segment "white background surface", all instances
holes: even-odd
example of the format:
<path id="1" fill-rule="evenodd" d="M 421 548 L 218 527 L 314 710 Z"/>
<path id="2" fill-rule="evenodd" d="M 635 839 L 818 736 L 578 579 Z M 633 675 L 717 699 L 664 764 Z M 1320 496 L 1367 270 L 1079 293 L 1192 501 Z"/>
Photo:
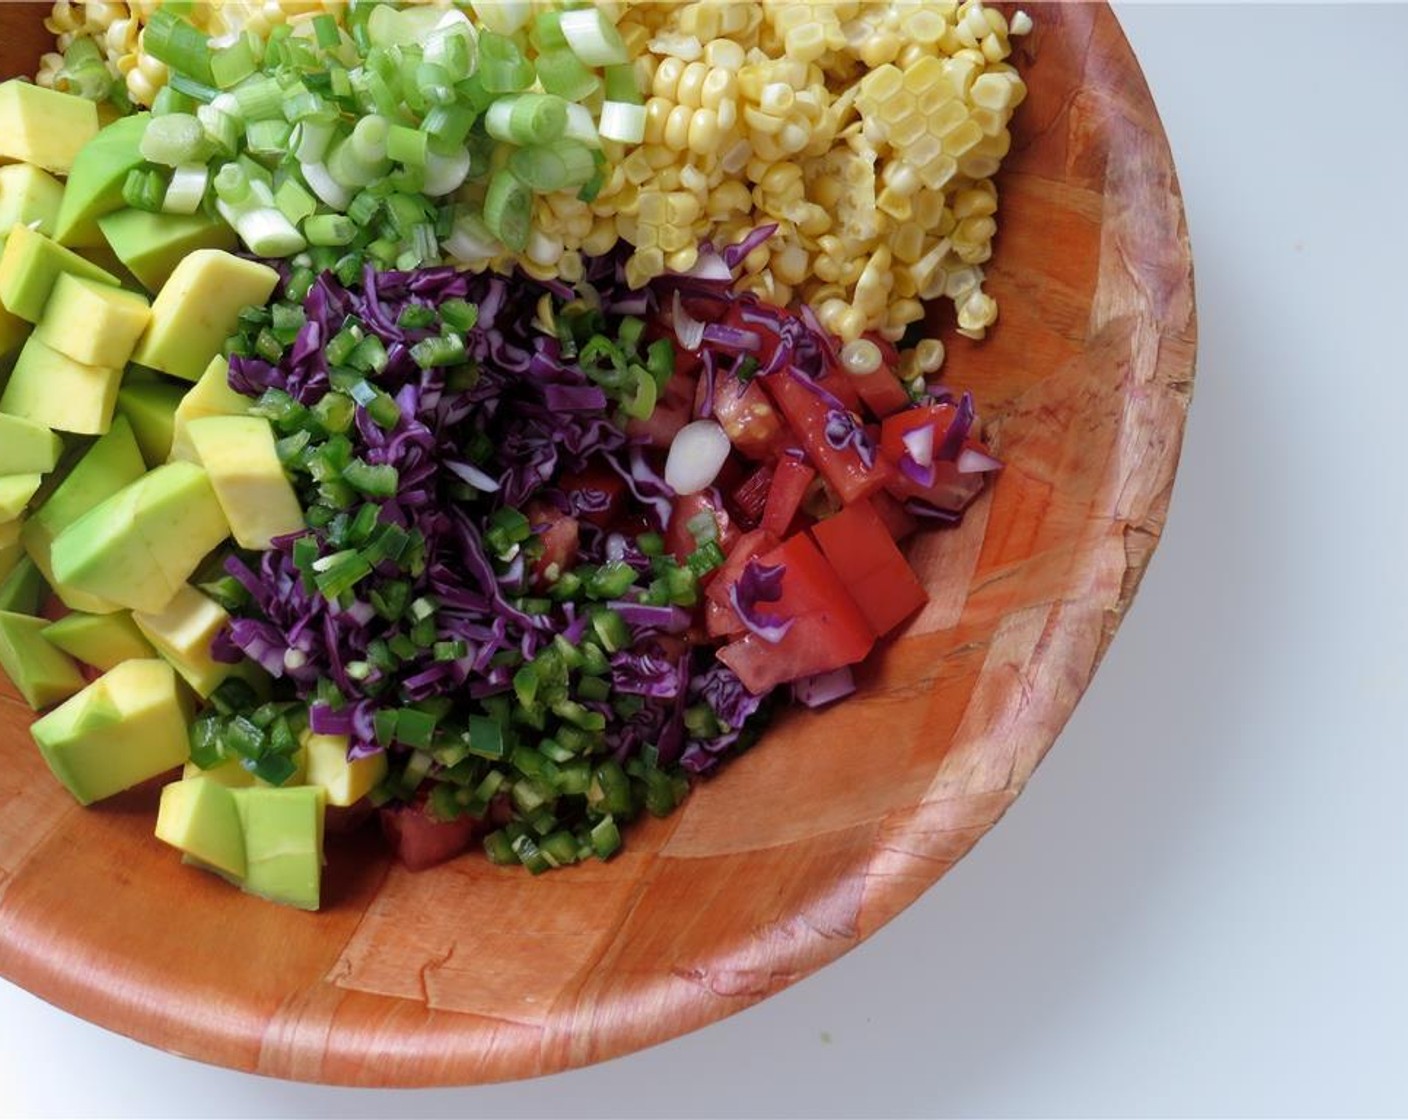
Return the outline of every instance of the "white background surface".
<path id="1" fill-rule="evenodd" d="M 1133 610 L 1076 716 L 1014 810 L 940 886 L 852 955 L 753 1010 L 647 1053 L 535 1083 L 412 1094 L 333 1090 L 271 1082 L 171 1058 L 74 1020 L 0 981 L 0 1113 L 22 1116 L 939 1115 L 1323 1115 L 1408 1113 L 1408 819 L 1402 800 L 1408 781 L 1408 596 L 1405 592 L 1408 371 L 1402 339 L 1408 312 L 1405 128 L 1408 7 L 1118 6 L 1150 81 L 1177 156 L 1195 249 L 1201 333 L 1196 397 L 1168 531 Z"/>

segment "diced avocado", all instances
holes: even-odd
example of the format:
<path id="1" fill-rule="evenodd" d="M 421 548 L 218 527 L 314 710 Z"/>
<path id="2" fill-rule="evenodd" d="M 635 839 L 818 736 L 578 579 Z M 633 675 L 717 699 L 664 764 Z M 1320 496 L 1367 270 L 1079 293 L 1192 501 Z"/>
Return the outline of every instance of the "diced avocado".
<path id="1" fill-rule="evenodd" d="M 248 398 L 230 388 L 228 381 L 228 361 L 222 356 L 216 356 L 196 383 L 185 395 L 176 409 L 170 459 L 197 462 L 198 458 L 189 437 L 188 426 L 194 420 L 215 416 L 238 416 L 246 414 L 251 403 Z"/>
<path id="2" fill-rule="evenodd" d="M 203 776 L 220 783 L 228 788 L 243 788 L 257 784 L 254 776 L 242 763 L 239 758 L 231 758 L 207 770 L 203 770 L 194 761 L 188 761 L 183 770 L 183 778 L 188 779 L 194 777 Z"/>
<path id="3" fill-rule="evenodd" d="M 62 449 L 62 440 L 46 427 L 21 418 L 0 413 L 0 474 L 9 474 L 34 472 L 45 473 L 54 469 Z"/>
<path id="4" fill-rule="evenodd" d="M 219 250 L 195 251 L 180 261 L 152 305 L 152 321 L 134 356 L 135 363 L 196 382 L 238 326 L 239 313 L 247 307 L 265 305 L 280 280 L 275 269 Z"/>
<path id="5" fill-rule="evenodd" d="M 133 621 L 160 654 L 167 659 L 202 698 L 207 697 L 232 673 L 233 665 L 216 661 L 211 654 L 211 644 L 216 635 L 230 623 L 228 612 L 213 600 L 187 584 L 181 587 L 164 610 L 157 613 L 134 612 Z"/>
<path id="6" fill-rule="evenodd" d="M 0 400 L 0 410 L 64 432 L 93 435 L 105 433 L 110 426 L 122 375 L 121 369 L 83 364 L 50 347 L 32 334 L 21 352 Z"/>
<path id="7" fill-rule="evenodd" d="M 0 260 L 0 304 L 13 315 L 31 323 L 38 323 L 58 276 L 65 273 L 116 286 L 117 278 L 103 269 L 26 226 L 16 225 L 10 229 Z"/>
<path id="8" fill-rule="evenodd" d="M 14 569 L 24 552 L 21 536 L 23 524 L 20 520 L 0 523 L 0 581 L 5 580 Z"/>
<path id="9" fill-rule="evenodd" d="M 37 710 L 48 707 L 73 695 L 84 687 L 84 681 L 76 663 L 44 638 L 42 632 L 47 624 L 45 619 L 0 610 L 0 665 L 28 704 Z"/>
<path id="10" fill-rule="evenodd" d="M 140 612 L 157 613 L 164 610 L 198 566 L 202 559 L 228 536 L 229 529 L 205 470 L 191 464 L 173 463 L 158 467 L 95 507 L 57 535 L 51 557 L 56 581 Z"/>
<path id="11" fill-rule="evenodd" d="M 118 393 L 116 407 L 118 413 L 126 416 L 131 424 L 145 461 L 151 468 L 165 463 L 169 458 L 174 435 L 175 413 L 186 390 L 183 386 L 163 380 L 125 383 Z"/>
<path id="12" fill-rule="evenodd" d="M 24 163 L 0 167 L 0 238 L 6 237 L 15 224 L 27 226 L 49 237 L 54 236 L 56 219 L 65 189 L 55 178 L 39 168 Z"/>
<path id="13" fill-rule="evenodd" d="M 38 473 L 0 475 L 0 523 L 16 520 L 20 517 L 29 501 L 38 490 L 42 480 L 42 475 Z"/>
<path id="14" fill-rule="evenodd" d="M 96 103 L 84 98 L 47 89 L 19 79 L 13 79 L 0 84 L 0 161 L 30 163 L 51 172 L 68 174 L 78 153 L 100 130 Z"/>
<path id="15" fill-rule="evenodd" d="M 119 609 L 117 605 L 58 583 L 52 574 L 51 553 L 54 538 L 66 527 L 145 473 L 145 467 L 130 426 L 124 417 L 115 417 L 110 431 L 91 445 L 64 479 L 30 516 L 23 529 L 22 538 L 25 549 L 61 600 L 71 609 L 98 614 L 110 613 Z"/>
<path id="16" fill-rule="evenodd" d="M 162 791 L 155 832 L 157 838 L 208 865 L 237 879 L 243 879 L 247 873 L 243 832 L 239 813 L 229 788 L 207 777 L 192 777 L 165 786 Z"/>
<path id="17" fill-rule="evenodd" d="M 44 636 L 51 644 L 80 661 L 104 672 L 127 660 L 153 658 L 158 655 L 138 629 L 129 612 L 121 611 L 110 614 L 99 615 L 74 612 L 46 626 L 43 631 Z"/>
<path id="18" fill-rule="evenodd" d="M 32 615 L 37 612 L 42 601 L 46 587 L 44 576 L 28 557 L 21 557 L 0 583 L 0 610 Z"/>
<path id="19" fill-rule="evenodd" d="M 0 305 L 0 363 L 19 350 L 28 336 L 31 328 L 29 323 L 12 314 Z M 4 378 L 4 368 L 0 364 L 0 388 L 3 388 Z"/>
<path id="20" fill-rule="evenodd" d="M 33 334 L 47 345 L 84 364 L 123 368 L 131 358 L 138 341 L 151 319 L 151 309 L 145 296 L 114 286 L 63 273 L 56 282 Z"/>
<path id="21" fill-rule="evenodd" d="M 349 743 L 348 737 L 308 733 L 305 739 L 307 754 L 307 780 L 309 784 L 320 786 L 325 790 L 329 805 L 343 807 L 354 805 L 380 782 L 387 772 L 388 765 L 385 753 L 381 752 L 352 761 L 347 758 Z"/>
<path id="22" fill-rule="evenodd" d="M 32 733 L 46 762 L 57 778 L 85 805 L 106 798 L 183 764 L 188 756 L 188 714 L 174 669 L 160 659 L 125 661 L 32 725 Z"/>
<path id="23" fill-rule="evenodd" d="M 266 899 L 307 910 L 316 910 L 320 902 L 325 796 L 321 786 L 271 788 L 257 787 L 230 790 L 239 812 L 245 844 L 246 872 L 242 889 Z"/>
<path id="24" fill-rule="evenodd" d="M 302 509 L 278 458 L 272 427 L 265 418 L 250 416 L 222 416 L 193 420 L 186 429 L 198 458 L 206 470 L 237 542 L 244 548 L 268 549 L 273 538 L 305 529 Z"/>
<path id="25" fill-rule="evenodd" d="M 191 216 L 156 214 L 127 208 L 99 218 L 100 229 L 117 256 L 149 292 L 158 292 L 184 258 L 202 249 L 233 250 L 237 244 L 234 231 L 221 220 L 201 213 Z"/>
<path id="26" fill-rule="evenodd" d="M 66 182 L 61 206 L 56 221 L 55 238 L 64 245 L 87 248 L 107 244 L 97 223 L 100 217 L 125 207 L 123 188 L 129 172 L 144 163 L 139 148 L 150 114 L 145 113 L 121 119 L 105 127 L 78 152 Z"/>

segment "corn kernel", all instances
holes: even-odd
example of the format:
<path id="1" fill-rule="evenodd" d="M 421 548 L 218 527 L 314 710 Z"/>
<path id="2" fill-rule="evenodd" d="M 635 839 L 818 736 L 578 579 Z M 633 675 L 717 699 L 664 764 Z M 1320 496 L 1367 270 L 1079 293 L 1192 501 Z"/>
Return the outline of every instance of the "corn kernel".
<path id="1" fill-rule="evenodd" d="M 655 96 L 677 101 L 676 90 L 686 65 L 684 61 L 675 57 L 664 57 L 656 68 L 652 83 L 652 91 Z"/>
<path id="2" fill-rule="evenodd" d="M 926 338 L 919 341 L 914 350 L 918 372 L 928 375 L 936 373 L 943 364 L 945 356 L 945 347 L 942 341 L 936 338 Z"/>
<path id="3" fill-rule="evenodd" d="M 695 61 L 688 64 L 681 73 L 676 86 L 675 99 L 679 104 L 698 109 L 702 103 L 702 89 L 705 79 L 710 73 L 709 67 L 702 62 Z"/>
<path id="4" fill-rule="evenodd" d="M 996 222 L 990 217 L 970 217 L 959 222 L 953 236 L 954 243 L 983 244 L 992 240 L 996 232 Z"/>
<path id="5" fill-rule="evenodd" d="M 801 24 L 787 32 L 785 38 L 787 54 L 790 58 L 807 62 L 813 62 L 821 58 L 827 50 L 827 40 L 823 28 L 817 23 Z"/>
<path id="6" fill-rule="evenodd" d="M 736 97 L 737 91 L 737 78 L 730 70 L 716 68 L 707 70 L 700 81 L 698 99 L 700 106 L 716 110 L 725 99 Z"/>
<path id="7" fill-rule="evenodd" d="M 736 100 L 732 98 L 724 98 L 715 109 L 721 134 L 733 133 L 737 125 L 738 117 Z"/>
<path id="8" fill-rule="evenodd" d="M 807 277 L 809 261 L 807 252 L 798 245 L 790 244 L 772 255 L 771 262 L 771 269 L 774 276 L 783 283 L 794 286 L 802 283 Z"/>
<path id="9" fill-rule="evenodd" d="M 876 208 L 899 222 L 906 222 L 912 215 L 913 209 L 910 197 L 899 194 L 889 187 L 885 187 L 876 199 Z"/>
<path id="10" fill-rule="evenodd" d="M 774 136 L 780 132 L 786 122 L 783 118 L 766 113 L 748 105 L 743 110 L 744 122 L 750 130 L 756 134 Z"/>
<path id="11" fill-rule="evenodd" d="M 745 65 L 745 52 L 741 45 L 731 40 L 715 38 L 704 47 L 704 61 L 712 68 L 736 73 Z"/>
<path id="12" fill-rule="evenodd" d="M 835 333 L 845 342 L 853 341 L 859 338 L 865 331 L 867 320 L 866 314 L 858 308 L 852 307 L 847 309 L 836 318 Z"/>
<path id="13" fill-rule="evenodd" d="M 669 98 L 661 96 L 653 96 L 646 101 L 645 144 L 663 144 L 665 122 L 675 105 Z"/>

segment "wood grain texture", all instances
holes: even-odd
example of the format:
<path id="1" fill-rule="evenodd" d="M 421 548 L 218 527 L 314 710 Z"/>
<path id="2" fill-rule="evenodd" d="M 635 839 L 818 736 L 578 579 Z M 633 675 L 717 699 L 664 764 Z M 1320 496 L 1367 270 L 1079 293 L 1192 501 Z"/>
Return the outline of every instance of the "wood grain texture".
<path id="1" fill-rule="evenodd" d="M 986 343 L 951 342 L 949 377 L 974 390 L 1007 470 L 959 529 L 922 538 L 912 550 L 934 601 L 862 671 L 859 695 L 826 713 L 792 712 L 751 752 L 698 789 L 674 818 L 636 828 L 622 857 L 534 880 L 472 856 L 419 876 L 389 866 L 365 836 L 334 849 L 326 910 L 313 916 L 260 904 L 183 865 L 151 837 L 156 788 L 139 789 L 93 810 L 75 809 L 45 771 L 26 735 L 27 714 L 9 692 L 0 697 L 0 972 L 58 1006 L 157 1046 L 248 1071 L 359 1086 L 467 1083 L 536 1075 L 606 1059 L 695 1029 L 758 1001 L 837 957 L 903 909 L 968 851 L 1015 799 L 1072 711 L 1128 606 L 1163 527 L 1190 393 L 1196 343 L 1191 258 L 1172 161 L 1147 88 L 1114 17 L 1102 4 L 1035 6 L 1036 29 L 1018 56 L 1031 89 L 1001 183 L 1001 231 L 991 282 L 1003 319 Z M 0 4 L 0 73 L 30 70 L 41 40 L 31 6 Z"/>

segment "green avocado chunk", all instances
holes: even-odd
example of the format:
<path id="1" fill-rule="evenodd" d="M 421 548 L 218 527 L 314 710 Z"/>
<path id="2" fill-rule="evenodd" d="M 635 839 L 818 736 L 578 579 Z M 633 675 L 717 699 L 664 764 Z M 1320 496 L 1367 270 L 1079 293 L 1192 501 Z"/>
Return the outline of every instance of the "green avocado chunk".
<path id="1" fill-rule="evenodd" d="M 239 313 L 247 307 L 264 305 L 278 284 L 279 274 L 270 267 L 221 251 L 199 250 L 181 259 L 152 305 L 151 323 L 132 358 L 136 363 L 193 382 L 199 379 L 239 324 Z"/>
<path id="2" fill-rule="evenodd" d="M 69 698 L 84 687 L 84 681 L 76 663 L 44 638 L 42 632 L 47 624 L 45 619 L 0 610 L 0 665 L 28 704 L 37 711 Z"/>
<path id="3" fill-rule="evenodd" d="M 199 461 L 189 435 L 189 425 L 192 421 L 209 417 L 227 415 L 239 416 L 246 414 L 252 401 L 228 386 L 228 361 L 221 355 L 213 359 L 200 378 L 183 397 L 175 412 L 173 438 L 170 459 L 194 462 Z"/>
<path id="4" fill-rule="evenodd" d="M 212 641 L 230 622 L 229 614 L 216 602 L 186 583 L 178 591 L 165 609 L 157 613 L 135 612 L 132 619 L 143 635 L 201 697 L 207 697 L 234 671 L 235 665 L 215 660 L 211 652 Z"/>
<path id="5" fill-rule="evenodd" d="M 126 208 L 101 217 L 98 225 L 112 249 L 123 263 L 149 292 L 158 292 L 184 258 L 201 249 L 234 250 L 237 243 L 234 231 L 221 220 L 198 213 L 191 216 L 156 214 Z"/>
<path id="6" fill-rule="evenodd" d="M 117 394 L 116 411 L 127 418 L 131 425 L 144 459 L 149 467 L 156 467 L 166 462 L 170 455 L 174 434 L 176 410 L 186 391 L 186 387 L 165 381 L 126 382 Z"/>
<path id="7" fill-rule="evenodd" d="M 134 292 L 63 273 L 55 283 L 34 334 L 47 345 L 84 364 L 119 368 L 126 366 L 152 316 L 146 297 Z"/>
<path id="8" fill-rule="evenodd" d="M 325 805 L 325 794 L 321 787 L 308 786 L 269 788 L 257 787 L 231 789 L 242 825 L 247 871 L 241 887 L 246 891 L 272 901 L 307 910 L 316 910 L 320 903 L 320 895 Z"/>
<path id="9" fill-rule="evenodd" d="M 38 490 L 42 482 L 42 475 L 37 473 L 0 475 L 0 523 L 19 519 L 29 501 Z"/>
<path id="10" fill-rule="evenodd" d="M 99 119 L 96 103 L 81 97 L 43 88 L 17 78 L 0 84 L 0 162 L 21 162 L 35 165 L 51 172 L 67 174 L 81 148 L 99 132 Z"/>
<path id="11" fill-rule="evenodd" d="M 56 467 L 62 448 L 62 440 L 47 427 L 22 418 L 0 413 L 0 474 L 46 473 Z"/>
<path id="12" fill-rule="evenodd" d="M 66 273 L 105 284 L 118 285 L 117 277 L 27 226 L 17 225 L 10 230 L 0 258 L 0 304 L 13 315 L 30 323 L 38 323 L 58 277 Z"/>
<path id="13" fill-rule="evenodd" d="M 58 583 L 53 576 L 51 558 L 53 540 L 63 529 L 145 473 L 145 467 L 128 421 L 118 415 L 107 433 L 91 445 L 64 479 L 30 516 L 23 528 L 22 539 L 26 551 L 62 601 L 71 609 L 96 614 L 107 614 L 119 609 L 117 605 Z"/>
<path id="14" fill-rule="evenodd" d="M 101 615 L 73 612 L 43 628 L 43 635 L 53 645 L 79 661 L 105 672 L 126 660 L 154 658 L 158 655 L 138 629 L 129 611 Z"/>
<path id="15" fill-rule="evenodd" d="M 23 544 L 21 538 L 23 523 L 18 520 L 0 523 L 0 581 L 4 581 L 15 568 L 19 560 L 24 554 Z"/>
<path id="16" fill-rule="evenodd" d="M 0 410 L 64 432 L 91 435 L 104 434 L 110 426 L 122 375 L 120 368 L 86 365 L 52 348 L 32 334 L 22 349 L 0 400 Z"/>
<path id="17" fill-rule="evenodd" d="M 157 838 L 204 864 L 238 880 L 246 877 L 245 843 L 239 811 L 230 789 L 209 777 L 193 777 L 167 785 L 162 791 L 155 832 Z"/>
<path id="18" fill-rule="evenodd" d="M 43 599 L 46 588 L 44 576 L 28 557 L 21 557 L 0 583 L 0 610 L 32 615 L 37 612 Z"/>
<path id="19" fill-rule="evenodd" d="M 273 429 L 268 420 L 257 416 L 219 416 L 192 420 L 187 433 L 202 466 L 206 469 L 236 541 L 244 548 L 267 550 L 275 537 L 300 532 L 306 527 L 302 508 L 278 457 Z"/>
<path id="20" fill-rule="evenodd" d="M 0 239 L 4 239 L 15 225 L 24 225 L 52 238 L 55 231 L 55 222 L 65 188 L 51 175 L 39 168 L 24 163 L 0 167 Z"/>
<path id="21" fill-rule="evenodd" d="M 54 237 L 63 245 L 87 248 L 107 245 L 97 222 L 100 217 L 125 207 L 123 188 L 129 172 L 144 163 L 139 148 L 150 114 L 144 113 L 120 119 L 105 127 L 78 152 L 66 182 L 61 205 L 55 223 Z"/>
<path id="22" fill-rule="evenodd" d="M 156 613 L 164 610 L 210 551 L 226 539 L 230 531 L 205 470 L 188 463 L 173 463 L 158 467 L 104 501 L 58 534 L 53 544 L 51 560 L 56 581 L 137 611 Z"/>
<path id="23" fill-rule="evenodd" d="M 49 768 L 81 804 L 86 805 L 113 795 L 183 764 L 188 756 L 188 715 L 174 669 L 158 658 L 123 662 L 32 725 L 31 731 Z"/>

